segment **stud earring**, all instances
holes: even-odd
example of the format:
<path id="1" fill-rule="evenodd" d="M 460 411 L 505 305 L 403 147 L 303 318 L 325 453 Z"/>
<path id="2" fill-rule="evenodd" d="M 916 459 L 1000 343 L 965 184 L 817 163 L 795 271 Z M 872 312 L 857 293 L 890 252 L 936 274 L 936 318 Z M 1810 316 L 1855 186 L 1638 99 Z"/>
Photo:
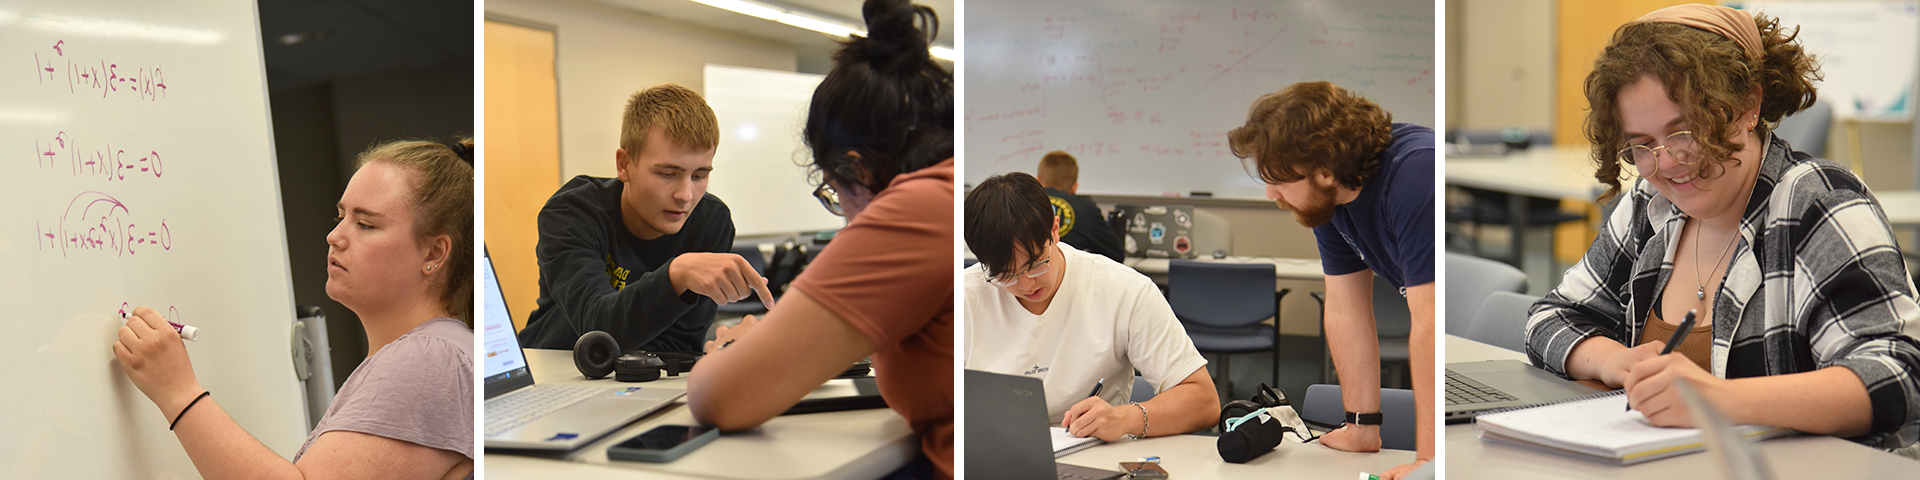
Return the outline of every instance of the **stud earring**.
<path id="1" fill-rule="evenodd" d="M 431 264 L 427 266 L 427 270 L 430 272 L 437 266 Z"/>

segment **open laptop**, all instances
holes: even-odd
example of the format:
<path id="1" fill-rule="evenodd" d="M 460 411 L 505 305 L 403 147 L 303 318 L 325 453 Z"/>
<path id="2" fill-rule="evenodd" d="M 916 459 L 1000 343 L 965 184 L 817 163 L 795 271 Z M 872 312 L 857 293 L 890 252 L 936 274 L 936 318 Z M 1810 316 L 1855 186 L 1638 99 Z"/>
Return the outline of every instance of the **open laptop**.
<path id="1" fill-rule="evenodd" d="M 1125 255 L 1132 257 L 1172 258 L 1193 259 L 1196 255 L 1193 245 L 1194 210 L 1192 206 L 1170 205 L 1137 205 L 1121 204 L 1115 206 L 1115 214 L 1126 222 L 1122 240 Z"/>
<path id="2" fill-rule="evenodd" d="M 1446 424 L 1470 422 L 1478 413 L 1492 410 L 1541 404 L 1593 393 L 1597 390 L 1569 381 L 1523 362 L 1511 360 L 1453 363 L 1447 364 L 1446 389 Z"/>
<path id="3" fill-rule="evenodd" d="M 517 339 L 489 254 L 483 254 L 483 318 L 485 410 L 484 448 L 566 451 L 577 448 L 670 404 L 686 394 L 683 389 L 629 386 L 614 387 L 598 385 L 562 384 L 536 384 Z"/>
<path id="4" fill-rule="evenodd" d="M 966 470 L 969 477 L 1011 480 L 1064 480 L 1069 479 L 1110 480 L 1122 477 L 1123 473 L 1055 462 L 1042 382 L 1035 378 L 994 373 L 968 369 L 964 373 L 966 416 Z"/>

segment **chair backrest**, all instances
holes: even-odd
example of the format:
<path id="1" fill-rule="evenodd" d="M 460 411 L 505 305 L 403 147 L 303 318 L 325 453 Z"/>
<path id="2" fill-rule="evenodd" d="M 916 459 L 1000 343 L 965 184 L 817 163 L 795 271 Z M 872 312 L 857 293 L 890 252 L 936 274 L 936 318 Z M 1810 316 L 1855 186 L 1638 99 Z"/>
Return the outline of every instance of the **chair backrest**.
<path id="1" fill-rule="evenodd" d="M 1211 258 L 1216 250 L 1223 251 L 1230 255 L 1234 252 L 1233 243 L 1233 232 L 1231 224 L 1223 217 L 1208 209 L 1194 208 L 1193 249 L 1197 256 L 1203 258 Z"/>
<path id="2" fill-rule="evenodd" d="M 1385 279 L 1376 274 L 1373 278 L 1373 287 L 1372 300 L 1377 336 L 1384 338 L 1403 338 L 1411 335 L 1411 318 L 1406 298 L 1401 294 L 1400 290 Z"/>
<path id="3" fill-rule="evenodd" d="M 1490 293 L 1501 291 L 1524 294 L 1528 286 L 1528 279 L 1522 271 L 1508 264 L 1471 255 L 1449 252 L 1445 257 L 1447 267 L 1446 322 L 1445 330 L 1447 334 L 1461 335 L 1473 321 L 1475 313 Z"/>
<path id="4" fill-rule="evenodd" d="M 1773 132 L 1787 142 L 1796 150 L 1824 158 L 1826 154 L 1829 132 L 1833 119 L 1832 106 L 1825 100 L 1819 100 L 1811 107 L 1781 120 Z"/>
<path id="5" fill-rule="evenodd" d="M 1277 315 L 1277 300 L 1275 296 L 1276 276 L 1271 264 L 1228 264 L 1175 259 L 1170 261 L 1168 272 L 1168 300 L 1177 318 L 1182 322 L 1215 328 L 1232 328 L 1252 325 Z"/>
<path id="6" fill-rule="evenodd" d="M 1528 311 L 1541 297 L 1501 291 L 1493 293 L 1484 301 L 1471 321 L 1470 326 L 1461 336 L 1485 343 L 1515 351 L 1526 351 L 1525 332 L 1528 316 Z"/>
<path id="7" fill-rule="evenodd" d="M 1154 397 L 1156 393 L 1153 385 L 1147 381 L 1140 375 L 1135 375 L 1130 396 L 1129 402 L 1134 403 L 1139 403 L 1147 401 Z"/>
<path id="8" fill-rule="evenodd" d="M 1415 425 L 1417 424 L 1413 394 L 1412 390 L 1381 388 L 1380 412 L 1384 415 L 1380 430 L 1383 449 L 1412 450 L 1417 447 Z M 1344 422 L 1346 409 L 1341 396 L 1339 385 L 1314 384 L 1308 387 L 1300 412 L 1302 420 L 1321 427 L 1337 426 Z"/>

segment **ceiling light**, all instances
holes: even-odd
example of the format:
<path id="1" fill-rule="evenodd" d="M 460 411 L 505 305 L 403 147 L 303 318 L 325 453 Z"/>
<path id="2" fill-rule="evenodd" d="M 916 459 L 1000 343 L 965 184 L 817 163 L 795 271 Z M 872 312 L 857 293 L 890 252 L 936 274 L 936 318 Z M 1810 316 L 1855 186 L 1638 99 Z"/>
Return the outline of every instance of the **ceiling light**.
<path id="1" fill-rule="evenodd" d="M 742 14 L 769 20 L 834 36 L 844 38 L 853 35 L 866 35 L 866 30 L 784 8 L 746 0 L 692 0 L 694 2 Z M 932 46 L 929 50 L 931 56 L 953 62 L 958 62 L 958 55 L 953 49 L 941 46 Z"/>

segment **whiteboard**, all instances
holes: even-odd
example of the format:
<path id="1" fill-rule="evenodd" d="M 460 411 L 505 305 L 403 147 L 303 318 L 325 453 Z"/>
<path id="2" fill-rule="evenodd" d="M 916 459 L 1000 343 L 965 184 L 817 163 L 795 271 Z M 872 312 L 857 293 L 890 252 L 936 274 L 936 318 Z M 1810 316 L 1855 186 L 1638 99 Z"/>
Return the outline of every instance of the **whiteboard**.
<path id="1" fill-rule="evenodd" d="M 1327 80 L 1362 93 L 1394 114 L 1394 121 L 1433 126 L 1435 95 L 1435 4 L 1430 1 L 1260 1 L 1037 0 L 968 3 L 964 45 L 966 181 L 971 185 L 999 172 L 1034 171 L 1042 154 L 1059 149 L 1078 157 L 1081 194 L 1149 195 L 1206 191 L 1223 198 L 1264 199 L 1263 184 L 1248 174 L 1226 145 L 1226 132 L 1244 123 L 1248 106 L 1259 96 L 1301 81 Z"/>
<path id="2" fill-rule="evenodd" d="M 7 313 L 8 332 L 0 337 L 0 378 L 6 385 L 0 408 L 0 478 L 199 478 L 159 410 L 125 378 L 111 351 L 123 310 L 142 303 L 201 330 L 199 341 L 186 343 L 197 377 L 240 426 L 284 458 L 293 456 L 306 434 L 304 407 L 289 351 L 293 305 L 255 4 L 246 0 L 198 0 L 190 2 L 0 0 L 0 104 L 0 193 L 8 207 L 0 210 L 0 305 Z M 297 248 L 324 248 L 322 238 L 298 240 Z"/>
<path id="3" fill-rule="evenodd" d="M 721 134 L 708 189 L 729 205 L 738 236 L 772 235 L 841 228 L 845 220 L 826 211 L 812 195 L 815 187 L 808 182 L 806 163 L 810 163 L 810 153 L 804 145 L 801 134 L 811 97 L 824 76 L 820 75 L 708 64 L 704 68 L 705 98 L 715 113 Z"/>
<path id="4" fill-rule="evenodd" d="M 1777 17 L 1785 27 L 1798 26 L 1799 40 L 1804 48 L 1820 62 L 1824 80 L 1819 84 L 1818 95 L 1832 104 L 1836 118 L 1870 121 L 1909 121 L 1913 115 L 1912 95 L 1916 68 L 1920 61 L 1920 6 L 1913 2 L 1868 1 L 1864 2 L 1754 2 L 1736 7 Z"/>

